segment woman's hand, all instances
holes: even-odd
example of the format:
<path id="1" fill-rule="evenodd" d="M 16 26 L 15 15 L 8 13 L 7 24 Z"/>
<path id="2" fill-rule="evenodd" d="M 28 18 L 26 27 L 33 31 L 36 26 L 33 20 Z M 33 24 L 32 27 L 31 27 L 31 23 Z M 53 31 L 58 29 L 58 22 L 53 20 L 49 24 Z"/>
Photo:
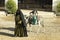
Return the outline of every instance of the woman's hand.
<path id="1" fill-rule="evenodd" d="M 23 21 L 19 21 L 18 24 L 21 24 L 22 22 Z"/>

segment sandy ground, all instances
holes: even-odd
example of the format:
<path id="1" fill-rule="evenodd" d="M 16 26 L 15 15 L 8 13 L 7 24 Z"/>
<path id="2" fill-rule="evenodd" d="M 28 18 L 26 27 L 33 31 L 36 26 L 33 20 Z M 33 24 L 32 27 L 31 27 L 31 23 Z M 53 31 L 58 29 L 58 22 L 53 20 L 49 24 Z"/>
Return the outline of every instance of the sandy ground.
<path id="1" fill-rule="evenodd" d="M 54 14 L 51 12 L 38 11 L 39 14 L 40 12 L 39 16 L 40 14 L 43 18 L 43 23 L 44 21 L 43 25 L 44 23 L 44 27 L 36 25 L 32 25 L 32 27 L 27 26 L 28 33 L 28 37 L 14 37 L 14 32 L 15 24 L 14 19 L 14 15 L 7 14 L 9 15 L 7 17 L 3 11 L 0 11 L 0 40 L 60 40 L 60 17 L 56 17 L 55 14 Z M 27 12 L 27 15 L 30 15 L 28 13 L 33 10 L 22 10 L 25 16 Z M 50 15 L 50 13 L 51 13 L 51 14 Z"/>

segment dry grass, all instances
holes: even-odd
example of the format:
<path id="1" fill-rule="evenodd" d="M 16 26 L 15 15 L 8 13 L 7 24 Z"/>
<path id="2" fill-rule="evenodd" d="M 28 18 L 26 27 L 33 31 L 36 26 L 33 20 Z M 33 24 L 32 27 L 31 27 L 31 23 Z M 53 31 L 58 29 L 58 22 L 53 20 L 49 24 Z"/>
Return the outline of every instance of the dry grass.
<path id="1" fill-rule="evenodd" d="M 52 18 L 50 19 L 49 18 L 44 20 L 46 22 L 44 24 L 46 25 L 44 27 L 37 27 L 37 26 L 34 26 L 34 27 L 32 26 L 32 30 L 37 32 L 37 29 L 40 28 L 40 32 L 38 34 L 34 32 L 30 32 L 28 31 L 28 37 L 13 37 L 11 35 L 6 35 L 6 34 L 12 34 L 13 35 L 14 34 L 14 31 L 12 31 L 9 28 L 13 28 L 14 29 L 14 16 L 10 16 L 9 14 L 8 16 L 3 16 L 3 17 L 0 17 L 0 28 L 2 27 L 2 28 L 5 28 L 5 29 L 0 29 L 0 40 L 60 40 L 60 25 L 57 25 L 60 24 L 60 17 L 57 17 L 55 18 L 54 19 Z M 30 27 L 27 27 L 29 31 L 30 30 L 31 31 Z M 27 11 L 25 11 L 26 13 Z M 2 21 L 3 23 L 1 23 Z M 9 22 L 11 22 L 10 24 Z M 1 32 L 3 32 L 3 34 Z M 52 21 L 52 20 L 54 20 Z M 7 26 L 9 26 L 7 27 Z M 6 29 L 6 28 L 8 28 Z M 8 22 L 8 23 L 7 22 Z"/>

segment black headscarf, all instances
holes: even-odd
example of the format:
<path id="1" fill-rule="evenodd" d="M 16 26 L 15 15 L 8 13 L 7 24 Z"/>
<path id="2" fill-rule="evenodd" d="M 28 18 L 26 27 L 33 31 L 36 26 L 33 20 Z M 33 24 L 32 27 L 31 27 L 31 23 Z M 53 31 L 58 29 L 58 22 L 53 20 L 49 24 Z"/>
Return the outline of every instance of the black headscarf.
<path id="1" fill-rule="evenodd" d="M 19 9 L 18 9 L 15 16 L 20 15 L 22 22 L 23 26 L 26 27 L 27 26 L 26 22 L 24 18 L 24 16 L 21 10 Z"/>
<path id="2" fill-rule="evenodd" d="M 36 11 L 37 14 L 37 10 L 35 9 L 34 8 L 32 12 L 29 13 L 36 14 L 34 12 Z"/>

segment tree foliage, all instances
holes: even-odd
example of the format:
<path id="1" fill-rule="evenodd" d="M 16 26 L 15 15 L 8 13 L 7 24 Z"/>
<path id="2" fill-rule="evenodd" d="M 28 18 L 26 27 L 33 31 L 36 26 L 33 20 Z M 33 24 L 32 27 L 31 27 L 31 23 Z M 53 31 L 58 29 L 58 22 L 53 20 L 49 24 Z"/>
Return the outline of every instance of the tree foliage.
<path id="1" fill-rule="evenodd" d="M 58 11 L 56 12 L 60 12 L 60 3 L 58 3 L 57 6 L 56 10 Z"/>
<path id="2" fill-rule="evenodd" d="M 8 0 L 6 4 L 7 11 L 10 13 L 15 13 L 17 9 L 16 6 L 16 2 L 15 4 L 14 0 Z"/>

